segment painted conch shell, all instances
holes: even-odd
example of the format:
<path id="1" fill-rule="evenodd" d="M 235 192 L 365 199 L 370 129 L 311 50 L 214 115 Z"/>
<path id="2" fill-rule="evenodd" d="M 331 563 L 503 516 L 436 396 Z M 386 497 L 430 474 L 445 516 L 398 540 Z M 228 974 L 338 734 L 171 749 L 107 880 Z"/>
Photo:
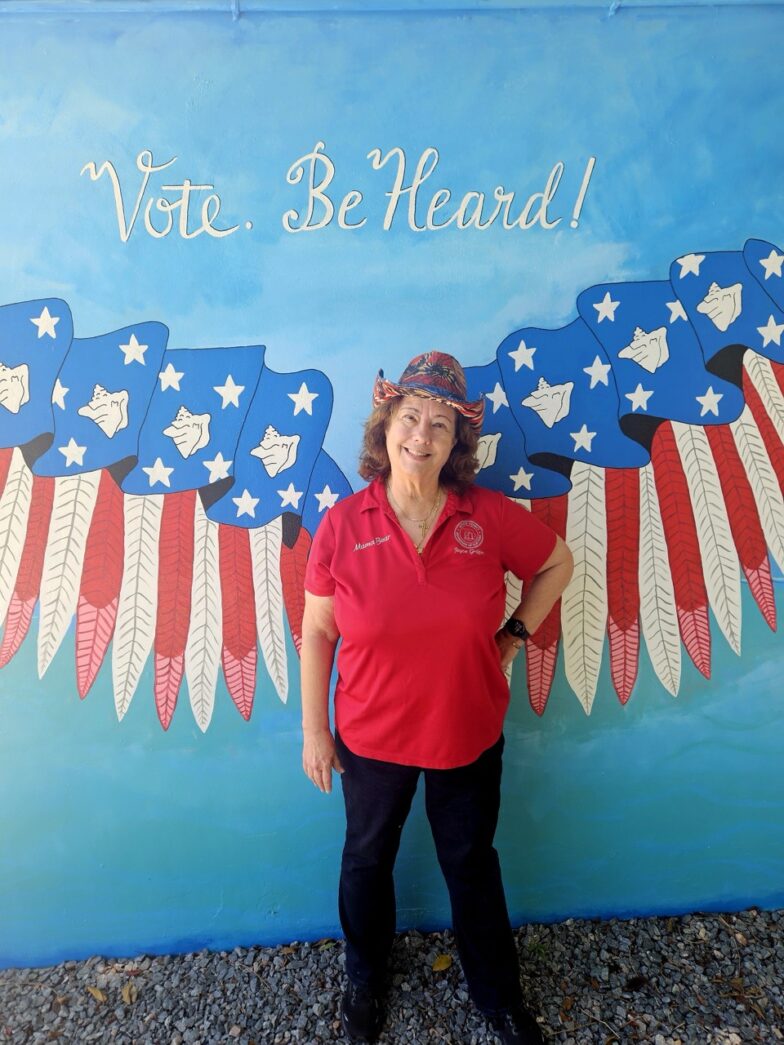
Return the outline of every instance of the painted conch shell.
<path id="1" fill-rule="evenodd" d="M 27 364 L 21 364 L 16 367 L 12 368 L 0 363 L 0 405 L 13 414 L 18 413 L 21 407 L 29 401 L 29 370 Z"/>
<path id="2" fill-rule="evenodd" d="M 269 425 L 257 447 L 250 451 L 251 455 L 255 456 L 261 460 L 268 475 L 273 477 L 295 464 L 300 436 L 295 434 L 290 436 L 282 435 L 271 425 Z"/>
<path id="3" fill-rule="evenodd" d="M 697 307 L 697 311 L 707 316 L 721 332 L 725 332 L 731 324 L 741 314 L 742 283 L 737 283 L 722 289 L 717 283 L 712 282 L 706 295 Z"/>
<path id="4" fill-rule="evenodd" d="M 667 332 L 665 327 L 661 327 L 649 332 L 644 331 L 641 327 L 636 327 L 632 341 L 618 353 L 619 358 L 630 359 L 650 373 L 654 373 L 657 369 L 666 363 L 669 358 L 669 350 L 666 336 Z"/>
<path id="5" fill-rule="evenodd" d="M 492 466 L 496 460 L 498 444 L 501 437 L 501 433 L 490 434 L 482 435 L 479 439 L 476 455 L 479 465 L 478 471 Z"/>
<path id="6" fill-rule="evenodd" d="M 183 458 L 188 458 L 207 445 L 210 439 L 209 426 L 211 418 L 210 413 L 198 414 L 193 414 L 185 406 L 181 406 L 171 424 L 162 433 L 171 438 Z"/>
<path id="7" fill-rule="evenodd" d="M 116 433 L 128 426 L 128 406 L 129 394 L 127 390 L 121 390 L 114 392 L 110 392 L 100 385 L 96 383 L 90 401 L 79 409 L 78 414 L 92 420 L 109 438 L 113 438 Z"/>
<path id="8" fill-rule="evenodd" d="M 540 378 L 537 388 L 522 401 L 522 405 L 534 409 L 545 425 L 549 428 L 568 415 L 570 406 L 570 398 L 574 385 L 572 381 L 550 386 L 544 378 Z"/>

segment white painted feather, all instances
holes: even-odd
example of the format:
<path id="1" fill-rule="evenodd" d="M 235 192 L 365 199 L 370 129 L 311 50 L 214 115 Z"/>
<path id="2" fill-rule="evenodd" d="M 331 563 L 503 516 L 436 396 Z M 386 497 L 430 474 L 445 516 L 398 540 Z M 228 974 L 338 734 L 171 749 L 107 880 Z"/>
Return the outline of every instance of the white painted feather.
<path id="1" fill-rule="evenodd" d="M 267 670 L 281 701 L 286 702 L 288 693 L 288 677 L 284 617 L 284 606 L 280 568 L 280 553 L 282 537 L 282 519 L 278 517 L 262 527 L 250 531 L 250 545 L 253 573 L 257 630 L 260 645 Z"/>
<path id="2" fill-rule="evenodd" d="M 716 620 L 732 649 L 740 655 L 742 617 L 739 561 L 731 531 L 724 499 L 716 466 L 705 431 L 702 427 L 675 422 L 672 426 L 690 493 L 709 601 Z"/>
<path id="3" fill-rule="evenodd" d="M 769 458 L 761 435 L 750 409 L 746 405 L 740 418 L 730 426 L 740 456 L 751 485 L 766 542 L 780 569 L 784 569 L 784 504 L 778 480 Z"/>
<path id="4" fill-rule="evenodd" d="M 185 668 L 191 707 L 198 726 L 204 733 L 208 727 L 212 716 L 221 657 L 222 635 L 222 606 L 220 582 L 218 525 L 207 518 L 199 498 L 197 498 L 194 520 L 194 555 L 190 622 L 185 651 Z"/>
<path id="5" fill-rule="evenodd" d="M 606 559 L 607 548 L 604 469 L 576 462 L 571 471 L 572 489 L 569 494 L 566 540 L 574 556 L 575 566 L 573 576 L 562 597 L 561 612 L 565 672 L 569 682 L 587 714 L 591 711 L 601 666 L 607 618 Z"/>
<path id="6" fill-rule="evenodd" d="M 32 489 L 32 474 L 25 463 L 21 450 L 16 447 L 13 452 L 4 490 L 0 499 L 0 620 L 4 619 L 14 588 L 25 541 Z"/>
<path id="7" fill-rule="evenodd" d="M 747 349 L 744 359 L 744 364 L 748 374 L 761 399 L 763 404 L 775 427 L 780 439 L 784 442 L 784 396 L 774 374 L 771 361 Z"/>
<path id="8" fill-rule="evenodd" d="M 112 653 L 112 670 L 116 712 L 120 721 L 128 710 L 153 643 L 157 613 L 159 548 L 158 543 L 163 505 L 163 495 L 126 495 L 124 507 L 124 564 Z"/>
<path id="9" fill-rule="evenodd" d="M 639 579 L 641 626 L 652 665 L 663 686 L 674 696 L 678 694 L 681 671 L 681 647 L 673 584 L 652 466 L 649 464 L 640 469 L 640 508 Z"/>
<path id="10" fill-rule="evenodd" d="M 100 481 L 100 470 L 78 475 L 58 477 L 55 481 L 53 503 L 40 587 L 40 609 L 37 653 L 39 677 L 43 677 L 63 639 L 75 612 L 86 544 Z"/>

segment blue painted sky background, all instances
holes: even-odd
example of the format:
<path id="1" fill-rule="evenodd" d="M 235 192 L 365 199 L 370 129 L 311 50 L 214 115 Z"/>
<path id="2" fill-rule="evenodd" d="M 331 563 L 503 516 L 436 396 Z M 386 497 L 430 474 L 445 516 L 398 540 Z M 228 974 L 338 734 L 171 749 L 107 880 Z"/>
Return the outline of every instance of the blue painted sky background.
<path id="1" fill-rule="evenodd" d="M 784 140 L 777 130 L 784 89 L 770 45 L 783 29 L 780 8 L 586 11 L 246 16 L 233 23 L 228 15 L 3 17 L 0 77 L 0 298 L 3 303 L 56 294 L 69 301 L 78 338 L 145 320 L 164 321 L 173 347 L 264 343 L 273 370 L 324 369 L 333 384 L 336 403 L 325 446 L 355 483 L 354 460 L 375 371 L 397 375 L 411 355 L 433 346 L 453 351 L 465 364 L 488 362 L 507 333 L 524 325 L 559 327 L 576 316 L 575 296 L 594 282 L 665 278 L 673 258 L 689 251 L 739 249 L 750 235 L 784 244 L 781 180 Z M 220 685 L 216 715 L 206 737 L 193 725 L 184 692 L 169 734 L 155 720 L 149 665 L 126 720 L 117 725 L 106 668 L 85 703 L 78 702 L 68 639 L 43 683 L 36 681 L 30 642 L 0 676 L 0 962 L 33 962 L 98 951 L 118 953 L 321 935 L 336 929 L 333 893 L 340 842 L 340 806 L 310 790 L 299 769 L 297 695 L 284 708 L 261 680 L 251 724 L 243 724 Z M 781 902 L 782 816 L 781 644 L 747 602 L 740 661 L 715 636 L 713 681 L 687 670 L 678 702 L 664 694 L 645 663 L 631 704 L 621 709 L 604 674 L 588 720 L 560 676 L 545 718 L 536 720 L 518 690 L 510 721 L 501 847 L 515 919 Z M 393 172 L 370 170 L 368 151 L 404 147 L 410 174 L 422 149 L 434 145 L 442 160 L 423 191 L 515 189 L 521 206 L 559 159 L 567 168 L 551 213 L 565 218 L 557 229 L 411 232 L 400 214 L 389 233 L 380 229 Z M 222 224 L 254 222 L 226 239 L 152 240 L 139 224 L 128 244 L 119 242 L 109 184 L 78 176 L 86 161 L 115 163 L 128 207 L 139 186 L 133 158 L 144 147 L 160 162 L 179 157 L 165 179 L 213 183 L 222 199 Z M 284 180 L 289 165 L 321 139 L 336 166 L 335 196 L 357 188 L 365 194 L 366 228 L 286 234 L 280 216 L 305 198 Z M 408 924 L 443 924 L 448 908 L 418 809 L 401 856 L 401 918 Z M 577 231 L 568 224 L 587 158 L 597 161 Z"/>

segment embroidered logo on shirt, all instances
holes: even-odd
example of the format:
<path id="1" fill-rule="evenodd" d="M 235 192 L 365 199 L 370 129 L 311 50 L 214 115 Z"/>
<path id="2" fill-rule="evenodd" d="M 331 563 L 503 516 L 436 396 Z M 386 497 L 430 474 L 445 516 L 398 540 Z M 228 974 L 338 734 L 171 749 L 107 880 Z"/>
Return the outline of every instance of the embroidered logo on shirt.
<path id="1" fill-rule="evenodd" d="M 362 543 L 356 543 L 353 550 L 357 551 L 376 546 L 390 540 L 390 533 L 382 536 L 377 536 L 366 542 Z"/>
<path id="2" fill-rule="evenodd" d="M 454 536 L 456 540 L 462 547 L 471 551 L 477 550 L 483 542 L 484 538 L 484 533 L 482 528 L 479 524 L 472 520 L 462 520 L 456 526 L 454 532 Z"/>

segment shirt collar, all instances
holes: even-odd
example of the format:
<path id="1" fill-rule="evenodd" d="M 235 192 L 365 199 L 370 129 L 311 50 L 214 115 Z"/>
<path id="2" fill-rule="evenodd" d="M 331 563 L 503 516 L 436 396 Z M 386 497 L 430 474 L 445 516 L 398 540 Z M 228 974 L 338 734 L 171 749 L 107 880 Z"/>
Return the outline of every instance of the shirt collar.
<path id="1" fill-rule="evenodd" d="M 364 512 L 374 508 L 384 511 L 391 511 L 387 497 L 384 483 L 380 478 L 376 478 L 363 490 L 360 511 Z M 453 491 L 449 491 L 445 508 L 446 516 L 450 515 L 456 512 L 463 514 L 472 514 L 474 504 L 470 486 L 461 495 Z"/>

